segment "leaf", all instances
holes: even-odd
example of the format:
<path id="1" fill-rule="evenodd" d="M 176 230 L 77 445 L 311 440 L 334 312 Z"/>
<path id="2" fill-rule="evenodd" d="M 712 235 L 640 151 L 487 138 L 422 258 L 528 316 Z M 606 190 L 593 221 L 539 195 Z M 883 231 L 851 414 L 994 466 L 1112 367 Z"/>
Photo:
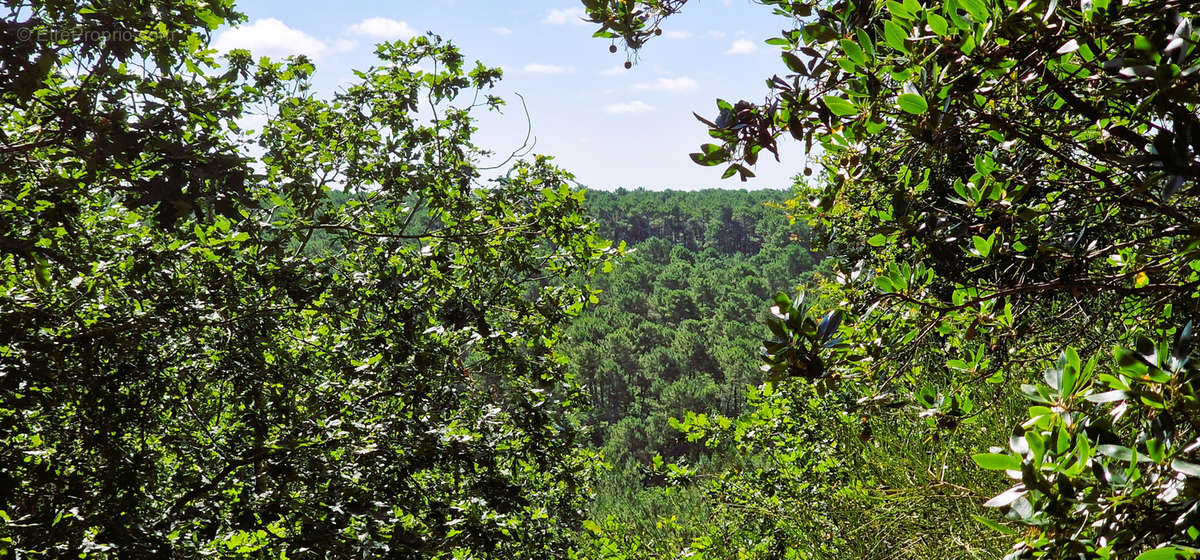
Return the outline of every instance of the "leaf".
<path id="1" fill-rule="evenodd" d="M 976 23 L 980 23 L 984 21 L 988 18 L 989 13 L 983 0 L 960 0 L 961 5 L 970 13 L 972 18 Z"/>
<path id="2" fill-rule="evenodd" d="M 993 453 L 979 453 L 972 456 L 973 461 L 982 468 L 989 470 L 1020 470 L 1022 461 L 1021 458 L 1013 455 Z"/>
<path id="3" fill-rule="evenodd" d="M 1136 275 L 1134 279 L 1134 287 L 1139 289 L 1144 287 L 1149 284 L 1149 279 L 1147 274 L 1143 271 L 1139 271 Z"/>
<path id="4" fill-rule="evenodd" d="M 1030 384 L 1022 384 L 1019 389 L 1025 397 L 1036 402 L 1049 403 L 1050 401 L 1039 391 L 1037 386 Z"/>
<path id="5" fill-rule="evenodd" d="M 1078 364 L 1078 356 L 1075 357 L 1074 367 L 1070 366 L 1062 368 L 1062 375 L 1060 380 L 1059 395 L 1065 397 L 1073 393 L 1077 382 L 1079 369 Z M 1073 352 L 1073 348 L 1068 350 Z"/>
<path id="6" fill-rule="evenodd" d="M 908 50 L 905 44 L 908 34 L 902 27 L 893 20 L 888 20 L 884 22 L 884 35 L 886 43 L 897 50 L 907 54 Z"/>
<path id="7" fill-rule="evenodd" d="M 987 240 L 979 236 L 972 236 L 973 245 L 979 256 L 986 258 L 990 253 L 994 239 L 994 237 L 989 237 Z"/>
<path id="8" fill-rule="evenodd" d="M 1188 476 L 1193 477 L 1200 478 L 1200 465 L 1188 462 L 1178 459 L 1173 459 L 1170 466 L 1175 470 Z"/>
<path id="9" fill-rule="evenodd" d="M 602 531 L 601 527 L 594 521 L 589 519 L 583 521 L 583 527 L 597 535 L 601 535 Z"/>
<path id="10" fill-rule="evenodd" d="M 1017 484 L 1017 485 L 985 502 L 983 507 L 1005 507 L 1017 501 L 1028 493 L 1024 484 Z"/>
<path id="11" fill-rule="evenodd" d="M 877 276 L 874 280 L 875 284 L 880 291 L 887 293 L 891 293 L 896 291 L 895 287 L 891 280 L 884 276 Z"/>
<path id="12" fill-rule="evenodd" d="M 886 7 L 893 16 L 903 19 L 909 19 L 913 17 L 913 12 L 911 11 L 902 4 L 893 0 L 888 0 L 886 3 Z"/>
<path id="13" fill-rule="evenodd" d="M 933 12 L 929 12 L 926 16 L 930 29 L 936 34 L 940 36 L 945 36 L 948 28 L 948 23 L 945 18 Z"/>
<path id="14" fill-rule="evenodd" d="M 209 29 L 214 30 L 218 28 L 225 20 L 221 17 L 208 10 L 197 10 L 196 14 L 207 26 Z"/>
<path id="15" fill-rule="evenodd" d="M 856 64 L 863 65 L 866 63 L 866 56 L 862 48 L 856 42 L 846 39 L 840 41 L 841 50 Z"/>
<path id="16" fill-rule="evenodd" d="M 875 247 L 880 247 L 886 244 L 888 238 L 882 234 L 876 234 L 867 240 L 868 244 Z"/>
<path id="17" fill-rule="evenodd" d="M 792 306 L 792 301 L 790 297 L 786 294 L 782 292 L 777 292 L 773 299 L 773 300 L 780 309 L 785 310 Z"/>
<path id="18" fill-rule="evenodd" d="M 1128 394 L 1122 390 L 1113 390 L 1095 394 L 1088 395 L 1084 398 L 1089 401 L 1095 403 L 1102 403 L 1120 401 L 1128 398 Z"/>
<path id="19" fill-rule="evenodd" d="M 1006 535 L 1010 535 L 1014 533 L 1013 530 L 987 518 L 979 515 L 972 515 L 972 518 L 981 524 L 988 528 Z"/>
<path id="20" fill-rule="evenodd" d="M 693 112 L 694 117 L 702 123 L 711 128 L 720 128 L 716 124 L 701 116 L 697 113 Z"/>
<path id="21" fill-rule="evenodd" d="M 858 111 L 854 104 L 837 96 L 827 95 L 822 98 L 823 102 L 829 110 L 838 116 L 848 116 L 856 114 Z"/>
<path id="22" fill-rule="evenodd" d="M 781 55 L 787 67 L 794 72 L 798 74 L 807 75 L 809 73 L 802 60 L 798 56 L 791 52 L 785 51 Z"/>
<path id="23" fill-rule="evenodd" d="M 1080 45 L 1076 39 L 1071 39 L 1065 43 L 1057 49 L 1056 53 L 1061 55 L 1070 53 L 1075 51 L 1079 49 Z"/>
<path id="24" fill-rule="evenodd" d="M 823 318 L 818 327 L 818 339 L 823 341 L 829 339 L 832 334 L 836 332 L 842 321 L 842 313 L 838 309 L 827 313 Z"/>
<path id="25" fill-rule="evenodd" d="M 1046 383 L 1049 388 L 1056 392 L 1061 391 L 1063 384 L 1064 373 L 1062 369 L 1058 368 L 1050 368 L 1045 371 L 1043 376 Z"/>
<path id="26" fill-rule="evenodd" d="M 1018 425 L 1014 430 L 1009 439 L 1009 445 L 1013 452 L 1023 455 L 1029 452 L 1029 448 L 1026 440 L 1024 436 L 1024 432 Z"/>
<path id="27" fill-rule="evenodd" d="M 1134 460 L 1134 453 L 1132 449 L 1126 446 L 1107 444 L 1103 444 L 1096 447 L 1096 451 L 1101 454 L 1107 456 L 1126 462 L 1130 462 Z"/>
<path id="28" fill-rule="evenodd" d="M 913 93 L 903 93 L 898 96 L 897 102 L 900 108 L 909 113 L 917 115 L 923 114 L 928 111 L 928 105 L 925 99 L 921 95 Z"/>
<path id="29" fill-rule="evenodd" d="M 1171 350 L 1171 354 L 1168 364 L 1172 371 L 1177 371 L 1182 369 L 1189 361 L 1192 348 L 1192 341 L 1194 337 L 1193 326 L 1190 320 L 1178 333 L 1176 341 Z"/>

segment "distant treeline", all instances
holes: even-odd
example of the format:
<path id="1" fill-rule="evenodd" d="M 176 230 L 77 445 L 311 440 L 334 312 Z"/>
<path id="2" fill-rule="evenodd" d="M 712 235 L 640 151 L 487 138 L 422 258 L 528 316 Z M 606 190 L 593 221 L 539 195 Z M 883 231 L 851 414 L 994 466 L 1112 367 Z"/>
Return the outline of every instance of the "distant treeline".
<path id="1" fill-rule="evenodd" d="M 587 196 L 588 211 L 601 225 L 601 236 L 634 244 L 655 238 L 696 251 L 711 248 L 724 255 L 736 253 L 755 254 L 767 243 L 781 241 L 770 236 L 781 234 L 785 236 L 801 232 L 788 226 L 786 216 L 780 209 L 768 207 L 768 203 L 781 202 L 789 198 L 788 190 L 735 190 L 711 189 L 696 191 L 656 191 L 619 189 L 615 191 L 588 191 Z"/>

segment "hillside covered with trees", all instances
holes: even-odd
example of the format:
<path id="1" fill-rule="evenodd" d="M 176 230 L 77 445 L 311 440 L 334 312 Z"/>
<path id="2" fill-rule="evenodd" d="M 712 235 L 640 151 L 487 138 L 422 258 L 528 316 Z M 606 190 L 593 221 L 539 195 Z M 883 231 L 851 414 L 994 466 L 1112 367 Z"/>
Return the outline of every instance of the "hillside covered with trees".
<path id="1" fill-rule="evenodd" d="M 12 0 L 0 31 L 0 556 L 7 558 L 183 558 L 678 559 L 949 558 L 1172 560 L 1200 557 L 1200 370 L 1195 336 L 1200 290 L 1200 12 L 1185 0 L 759 0 L 778 18 L 780 65 L 763 101 L 717 101 L 714 113 L 695 117 L 710 138 L 690 158 L 727 178 L 749 178 L 761 157 L 799 162 L 792 191 L 588 192 L 548 157 L 517 152 L 496 166 L 480 164 L 491 153 L 475 144 L 479 114 L 505 105 L 492 91 L 503 72 L 469 59 L 435 33 L 378 44 L 375 62 L 327 97 L 312 91 L 313 61 L 302 55 L 279 60 L 210 48 L 214 30 L 246 20 L 231 2 Z M 688 0 L 581 0 L 598 49 L 645 61 Z"/>
<path id="2" fill-rule="evenodd" d="M 592 440 L 614 469 L 599 481 L 596 514 L 603 517 L 611 513 L 630 523 L 657 522 L 661 512 L 643 510 L 662 482 L 645 469 L 657 460 L 709 460 L 703 445 L 688 441 L 670 422 L 690 412 L 736 415 L 745 409 L 745 388 L 762 382 L 756 352 L 761 341 L 765 311 L 757 303 L 778 291 L 790 291 L 811 281 L 815 257 L 809 248 L 807 227 L 790 222 L 778 205 L 788 198 L 786 191 L 730 191 L 666 192 L 630 191 L 588 193 L 587 212 L 597 220 L 600 235 L 629 242 L 631 255 L 608 274 L 597 276 L 593 285 L 601 290 L 600 303 L 575 319 L 565 331 L 562 350 L 590 399 L 591 408 L 584 416 L 584 424 L 593 427 Z"/>

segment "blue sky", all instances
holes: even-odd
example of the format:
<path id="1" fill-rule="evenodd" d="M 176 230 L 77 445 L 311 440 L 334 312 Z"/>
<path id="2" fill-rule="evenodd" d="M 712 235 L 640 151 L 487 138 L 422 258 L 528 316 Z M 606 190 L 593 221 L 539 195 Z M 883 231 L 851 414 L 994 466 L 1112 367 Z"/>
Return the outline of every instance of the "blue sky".
<path id="1" fill-rule="evenodd" d="M 256 54 L 279 57 L 303 52 L 313 58 L 318 68 L 313 84 L 326 95 L 354 78 L 351 69 L 369 67 L 373 61 L 373 43 L 432 31 L 455 43 L 467 59 L 503 68 L 505 76 L 495 93 L 510 102 L 505 114 L 481 118 L 477 142 L 503 155 L 519 147 L 528 125 L 515 93 L 525 96 L 537 142 L 534 152 L 550 155 L 588 188 L 783 188 L 803 165 L 802 146 L 789 142 L 782 145 L 783 165 L 765 156 L 754 170 L 759 176 L 746 183 L 720 179 L 721 168 L 703 168 L 692 163 L 687 155 L 709 139 L 702 125 L 692 117 L 692 110 L 715 119 L 715 98 L 761 101 L 766 94 L 765 79 L 783 69 L 777 48 L 762 43 L 789 23 L 749 0 L 693 0 L 684 12 L 668 20 L 664 34 L 643 48 L 631 70 L 623 69 L 624 51 L 609 54 L 607 41 L 590 37 L 595 27 L 581 21 L 581 4 L 569 1 L 431 0 L 422 1 L 356 2 L 249 0 L 238 5 L 250 20 L 239 29 L 219 29 L 214 42 L 216 49 L 247 48 Z"/>

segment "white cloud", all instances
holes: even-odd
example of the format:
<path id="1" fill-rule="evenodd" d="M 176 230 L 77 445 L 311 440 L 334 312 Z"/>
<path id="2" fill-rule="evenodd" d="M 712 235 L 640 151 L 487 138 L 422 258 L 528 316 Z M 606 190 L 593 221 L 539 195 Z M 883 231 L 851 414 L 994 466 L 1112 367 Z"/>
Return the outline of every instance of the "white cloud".
<path id="1" fill-rule="evenodd" d="M 749 40 L 743 39 L 734 41 L 727 52 L 727 54 L 749 54 L 755 52 L 758 48 L 757 44 Z"/>
<path id="2" fill-rule="evenodd" d="M 722 38 L 726 37 L 726 33 L 722 31 L 716 30 L 710 30 L 705 33 L 712 38 Z"/>
<path id="3" fill-rule="evenodd" d="M 639 100 L 635 100 L 630 102 L 614 104 L 611 104 L 604 107 L 605 112 L 611 114 L 631 114 L 651 112 L 654 111 L 654 107 Z"/>
<path id="4" fill-rule="evenodd" d="M 494 33 L 499 35 L 503 35 L 505 36 L 513 34 L 512 30 L 506 27 L 500 26 L 496 26 L 489 29 Z"/>
<path id="5" fill-rule="evenodd" d="M 634 90 L 654 91 L 658 91 L 674 93 L 683 93 L 692 91 L 699 88 L 699 84 L 695 79 L 686 76 L 682 76 L 677 78 L 659 78 L 652 83 L 640 83 L 633 86 Z"/>
<path id="6" fill-rule="evenodd" d="M 535 63 L 531 63 L 524 66 L 523 72 L 527 73 L 544 74 L 553 74 L 574 73 L 574 67 L 566 66 L 568 67 L 561 66 Z"/>
<path id="7" fill-rule="evenodd" d="M 568 23 L 572 23 L 578 25 L 586 25 L 589 23 L 582 19 L 587 16 L 582 8 L 570 8 L 566 9 L 553 9 L 540 21 L 545 24 L 561 25 Z"/>
<path id="8" fill-rule="evenodd" d="M 629 71 L 621 65 L 614 65 L 614 66 L 600 71 L 599 73 L 602 75 L 611 76 L 620 75 Z"/>
<path id="9" fill-rule="evenodd" d="M 213 41 L 213 48 L 223 52 L 235 49 L 247 49 L 257 56 L 281 57 L 301 54 L 316 58 L 330 49 L 325 43 L 297 29 L 291 28 L 276 18 L 267 18 L 254 21 L 253 23 L 224 31 Z"/>
<path id="10" fill-rule="evenodd" d="M 365 35 L 372 38 L 386 40 L 408 39 L 414 37 L 418 33 L 406 22 L 393 20 L 388 18 L 375 17 L 366 19 L 358 23 L 350 26 L 346 29 L 346 33 L 352 35 Z"/>
<path id="11" fill-rule="evenodd" d="M 665 31 L 663 35 L 669 39 L 675 39 L 677 40 L 690 38 L 692 35 L 692 33 L 687 31 Z"/>
<path id="12" fill-rule="evenodd" d="M 348 52 L 355 49 L 357 46 L 357 42 L 349 39 L 339 39 L 333 42 L 332 49 L 335 52 Z"/>

